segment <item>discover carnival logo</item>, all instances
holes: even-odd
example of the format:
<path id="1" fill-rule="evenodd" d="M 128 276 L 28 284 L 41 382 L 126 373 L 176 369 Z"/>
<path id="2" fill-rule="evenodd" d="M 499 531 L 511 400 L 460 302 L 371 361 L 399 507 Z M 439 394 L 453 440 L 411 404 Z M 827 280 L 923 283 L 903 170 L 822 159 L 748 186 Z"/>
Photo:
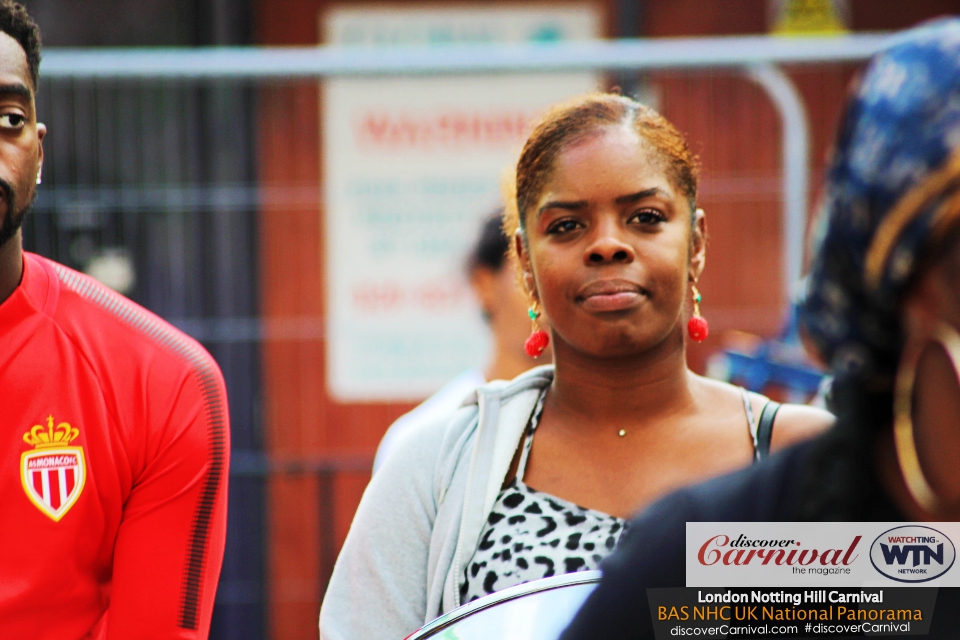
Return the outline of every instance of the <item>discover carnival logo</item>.
<path id="1" fill-rule="evenodd" d="M 956 550 L 951 540 L 941 532 L 926 526 L 911 525 L 896 527 L 884 532 L 871 544 L 870 555 L 871 563 L 878 572 L 893 580 L 903 582 L 926 582 L 942 576 L 952 567 L 956 558 Z"/>
<path id="2" fill-rule="evenodd" d="M 702 566 L 709 566 L 718 564 L 730 566 L 769 565 L 804 567 L 805 572 L 827 574 L 837 573 L 838 569 L 850 565 L 858 556 L 856 550 L 862 537 L 857 535 L 840 547 L 826 549 L 804 548 L 800 541 L 793 539 L 751 539 L 743 534 L 735 538 L 722 534 L 711 537 L 702 544 L 696 558 Z"/>

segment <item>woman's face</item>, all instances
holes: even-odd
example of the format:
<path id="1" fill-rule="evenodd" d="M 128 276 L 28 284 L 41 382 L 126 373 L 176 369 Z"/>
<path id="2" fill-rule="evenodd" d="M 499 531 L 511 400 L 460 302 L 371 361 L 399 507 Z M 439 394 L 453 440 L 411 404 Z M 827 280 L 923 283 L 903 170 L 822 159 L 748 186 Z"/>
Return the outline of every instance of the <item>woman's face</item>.
<path id="1" fill-rule="evenodd" d="M 698 278 L 703 265 L 703 215 L 699 211 L 692 238 L 689 203 L 666 175 L 664 158 L 629 128 L 613 126 L 562 151 L 538 201 L 525 213 L 527 246 L 517 239 L 526 285 L 539 300 L 550 321 L 559 350 L 562 345 L 600 358 L 640 354 L 674 335 L 682 341 L 682 310 L 690 278 Z"/>

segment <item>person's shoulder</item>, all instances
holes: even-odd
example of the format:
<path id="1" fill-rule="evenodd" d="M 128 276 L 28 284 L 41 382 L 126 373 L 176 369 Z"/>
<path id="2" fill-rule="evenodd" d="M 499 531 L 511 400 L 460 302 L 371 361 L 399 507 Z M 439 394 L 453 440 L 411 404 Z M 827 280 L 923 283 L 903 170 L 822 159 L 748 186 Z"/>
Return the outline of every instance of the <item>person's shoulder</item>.
<path id="1" fill-rule="evenodd" d="M 521 395 L 531 391 L 539 392 L 551 384 L 554 376 L 554 365 L 543 365 L 531 369 L 508 381 L 502 380 L 494 380 L 479 386 L 470 394 L 464 398 L 462 406 L 477 405 L 481 402 L 481 396 L 487 401 L 493 401 L 505 404 Z"/>
<path id="2" fill-rule="evenodd" d="M 475 403 L 462 403 L 457 406 L 445 407 L 441 410 L 405 414 L 390 427 L 388 434 L 394 431 L 386 449 L 383 442 L 377 454 L 378 462 L 375 467 L 379 476 L 381 467 L 385 472 L 388 468 L 422 470 L 427 467 L 433 468 L 442 460 L 452 461 L 457 457 L 455 450 L 462 447 L 475 425 L 478 409 Z M 397 431 L 398 426 L 402 427 L 402 431 Z"/>
<path id="3" fill-rule="evenodd" d="M 793 446 L 773 454 L 769 458 L 740 470 L 694 485 L 679 490 L 663 498 L 636 517 L 641 521 L 651 513 L 655 513 L 657 519 L 666 516 L 681 522 L 696 521 L 772 521 L 789 520 L 798 498 L 800 490 L 799 478 L 803 477 L 803 471 L 817 440 L 813 439 Z"/>
<path id="4" fill-rule="evenodd" d="M 533 396 L 539 393 L 550 384 L 553 378 L 553 369 L 552 364 L 532 369 L 509 381 L 495 380 L 481 385 L 466 393 L 455 410 L 436 414 L 429 419 L 420 420 L 416 430 L 411 429 L 409 434 L 419 433 L 421 439 L 428 439 L 438 431 L 447 432 L 448 439 L 452 435 L 459 436 L 464 429 L 474 425 L 482 407 L 490 411 L 495 407 L 502 420 L 504 412 L 510 413 L 514 406 L 528 404 Z"/>
<path id="5" fill-rule="evenodd" d="M 835 423 L 835 417 L 830 413 L 822 409 L 809 406 L 789 403 L 778 404 L 779 406 L 776 413 L 771 434 L 771 450 L 776 451 L 813 438 L 827 431 Z M 697 375 L 697 381 L 717 397 L 725 397 L 731 400 L 736 399 L 738 406 L 743 407 L 743 393 L 749 401 L 754 420 L 758 422 L 764 409 L 769 403 L 772 408 L 771 399 L 757 392 L 749 391 L 726 382 Z"/>
<path id="6" fill-rule="evenodd" d="M 472 391 L 485 382 L 483 374 L 478 368 L 471 368 L 457 375 L 431 396 L 411 410 L 395 420 L 386 431 L 377 448 L 373 468 L 375 472 L 381 467 L 388 456 L 396 449 L 399 442 L 423 424 L 442 424 L 460 407 L 464 400 Z"/>
<path id="7" fill-rule="evenodd" d="M 834 415 L 825 410 L 810 406 L 786 403 L 781 405 L 776 415 L 772 434 L 771 445 L 771 450 L 779 450 L 816 437 L 830 429 L 834 424 L 836 420 Z"/>
<path id="8" fill-rule="evenodd" d="M 387 475 L 421 472 L 426 468 L 433 469 L 440 477 L 449 477 L 458 465 L 466 459 L 469 445 L 476 432 L 481 411 L 496 410 L 499 420 L 510 419 L 512 413 L 523 412 L 533 396 L 548 385 L 552 379 L 552 367 L 546 366 L 531 370 L 510 381 L 498 380 L 486 383 L 467 393 L 455 409 L 420 416 L 407 425 L 402 436 L 392 443 L 389 455 L 384 455 L 382 465 L 378 467 L 377 475 L 391 467 Z"/>
<path id="9" fill-rule="evenodd" d="M 156 375 L 148 376 L 168 385 L 174 377 L 192 373 L 200 377 L 202 384 L 222 385 L 219 368 L 206 350 L 196 341 L 151 312 L 86 275 L 42 257 L 30 254 L 28 258 L 55 278 L 58 289 L 56 304 L 51 310 L 50 318 L 101 375 L 109 375 L 111 371 L 123 376 L 149 371 Z"/>
<path id="10" fill-rule="evenodd" d="M 452 379 L 436 392 L 414 408 L 397 419 L 391 428 L 397 427 L 406 428 L 408 424 L 421 423 L 428 423 L 438 418 L 448 416 L 459 408 L 467 397 L 479 386 L 483 385 L 485 381 L 481 372 L 477 369 L 468 369 Z"/>
<path id="11" fill-rule="evenodd" d="M 771 451 L 781 450 L 816 437 L 824 433 L 834 425 L 836 419 L 834 415 L 823 409 L 806 405 L 791 403 L 777 403 L 778 405 L 771 434 Z M 748 393 L 755 417 L 759 420 L 764 409 L 767 405 L 776 406 L 771 399 L 761 394 L 752 391 Z"/>
<path id="12" fill-rule="evenodd" d="M 484 382 L 482 373 L 475 369 L 467 370 L 454 378 L 432 396 L 409 412 L 397 419 L 391 427 L 401 426 L 406 430 L 409 426 L 411 434 L 415 425 L 422 430 L 431 430 L 442 429 L 450 425 L 452 416 L 456 414 L 465 415 L 471 411 L 477 411 L 480 404 L 493 402 L 503 405 L 526 391 L 541 390 L 551 382 L 553 377 L 553 366 L 548 365 L 532 369 L 509 381 L 499 380 Z"/>
<path id="13" fill-rule="evenodd" d="M 462 407 L 474 407 L 485 418 L 481 418 L 484 424 L 495 429 L 498 447 L 509 447 L 511 459 L 521 432 L 543 391 L 551 385 L 554 375 L 553 365 L 545 365 L 526 371 L 510 381 L 497 380 L 489 382 L 479 387 L 463 401 Z"/>

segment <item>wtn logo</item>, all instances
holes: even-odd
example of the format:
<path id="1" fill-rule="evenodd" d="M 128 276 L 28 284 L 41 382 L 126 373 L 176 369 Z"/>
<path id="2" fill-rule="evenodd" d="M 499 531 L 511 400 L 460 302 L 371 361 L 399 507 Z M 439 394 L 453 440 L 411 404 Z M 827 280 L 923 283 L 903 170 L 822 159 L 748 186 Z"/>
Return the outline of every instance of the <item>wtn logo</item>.
<path id="1" fill-rule="evenodd" d="M 906 564 L 912 553 L 913 557 L 912 567 L 920 566 L 921 558 L 924 565 L 929 565 L 932 560 L 941 565 L 943 564 L 944 548 L 943 542 L 936 545 L 936 552 L 925 544 L 899 545 L 895 545 L 889 546 L 882 543 L 880 545 L 885 563 L 889 565 L 895 563 L 901 565 Z M 931 542 L 936 540 L 934 538 L 930 538 Z"/>
<path id="2" fill-rule="evenodd" d="M 950 540 L 940 532 L 928 527 L 910 525 L 895 528 L 881 534 L 871 546 L 870 558 L 873 565 L 880 573 L 891 579 L 903 582 L 925 582 L 941 576 L 952 567 L 956 554 L 954 546 Z"/>

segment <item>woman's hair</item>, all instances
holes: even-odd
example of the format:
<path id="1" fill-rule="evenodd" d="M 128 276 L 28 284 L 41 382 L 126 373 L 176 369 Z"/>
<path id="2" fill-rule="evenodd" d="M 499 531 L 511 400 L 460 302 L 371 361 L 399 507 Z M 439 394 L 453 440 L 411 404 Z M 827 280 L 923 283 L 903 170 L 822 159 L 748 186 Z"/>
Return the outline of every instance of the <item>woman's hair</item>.
<path id="1" fill-rule="evenodd" d="M 518 229 L 525 231 L 525 213 L 539 199 L 561 152 L 577 143 L 611 128 L 621 126 L 630 128 L 659 153 L 665 163 L 669 178 L 690 203 L 692 221 L 696 203 L 699 167 L 697 159 L 690 151 L 683 136 L 662 116 L 654 110 L 629 98 L 614 94 L 595 93 L 579 97 L 553 107 L 541 117 L 524 145 L 513 176 L 508 176 L 504 185 L 504 232 L 511 238 Z"/>

